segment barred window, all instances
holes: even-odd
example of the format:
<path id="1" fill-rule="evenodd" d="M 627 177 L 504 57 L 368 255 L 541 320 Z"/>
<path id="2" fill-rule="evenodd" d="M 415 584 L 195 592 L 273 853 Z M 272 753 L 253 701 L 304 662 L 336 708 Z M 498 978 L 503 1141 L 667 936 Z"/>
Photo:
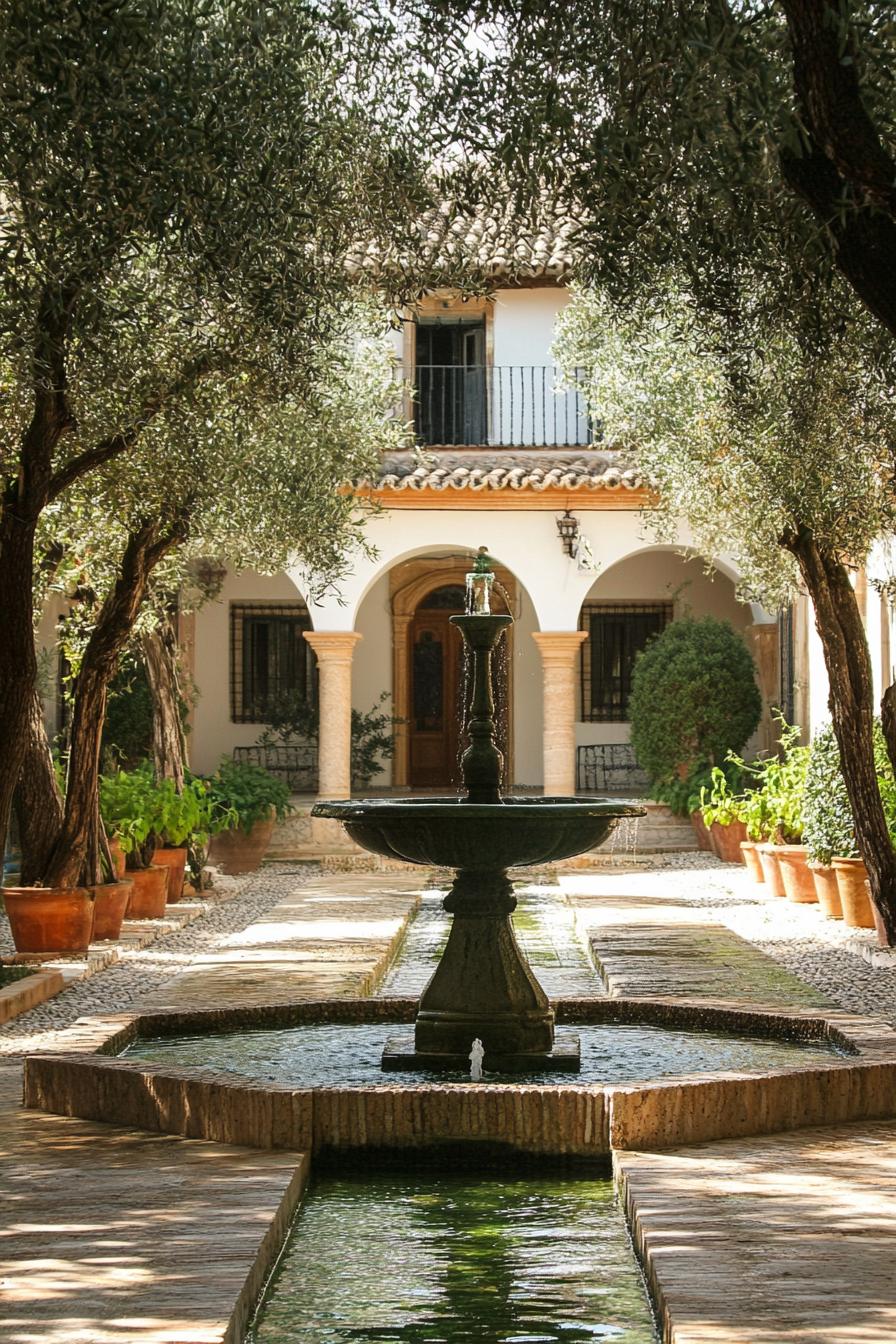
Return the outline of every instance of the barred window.
<path id="1" fill-rule="evenodd" d="M 581 662 L 582 720 L 593 722 L 627 722 L 634 660 L 652 637 L 661 632 L 674 616 L 672 602 L 654 603 L 596 602 L 590 601 L 583 604 L 578 627 L 588 632 L 589 640 L 583 645 Z"/>
<path id="2" fill-rule="evenodd" d="M 269 721 L 271 708 L 287 695 L 310 701 L 315 696 L 314 653 L 302 634 L 313 627 L 307 608 L 303 602 L 273 603 L 258 602 L 250 604 L 230 603 L 230 665 L 231 717 L 233 722 L 264 723 Z"/>

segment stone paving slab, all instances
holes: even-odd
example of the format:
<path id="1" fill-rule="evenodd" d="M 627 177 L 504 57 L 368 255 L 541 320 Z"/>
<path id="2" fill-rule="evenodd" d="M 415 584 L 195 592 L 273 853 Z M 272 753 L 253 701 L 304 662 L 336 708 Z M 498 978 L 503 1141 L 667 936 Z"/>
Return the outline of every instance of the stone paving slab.
<path id="1" fill-rule="evenodd" d="M 306 1179 L 308 1162 L 302 1154 L 251 1150 L 148 1134 L 15 1108 L 20 1070 L 11 1065 L 0 1071 L 0 1332 L 4 1344 L 233 1344 L 240 1339 L 262 1284 L 273 1263 Z"/>
<path id="2" fill-rule="evenodd" d="M 564 890 L 575 908 L 578 928 L 589 942 L 610 995 L 624 997 L 651 996 L 719 999 L 786 1006 L 827 1006 L 830 1002 L 817 990 L 805 983 L 762 951 L 721 924 L 708 920 L 705 911 L 649 896 L 594 894 L 563 881 Z"/>
<path id="3" fill-rule="evenodd" d="M 806 1130 L 758 1139 L 717 1142 L 656 1154 L 618 1154 L 615 1164 L 635 1240 L 664 1321 L 663 1344 L 894 1344 L 896 1328 L 896 1121 Z"/>
<path id="4" fill-rule="evenodd" d="M 419 872 L 406 875 L 373 878 L 368 874 L 332 874 L 302 885 L 260 919 L 205 956 L 143 1003 L 143 1007 L 154 1010 L 258 1004 L 307 998 L 345 998 L 370 994 L 389 964 L 420 901 L 423 882 Z"/>

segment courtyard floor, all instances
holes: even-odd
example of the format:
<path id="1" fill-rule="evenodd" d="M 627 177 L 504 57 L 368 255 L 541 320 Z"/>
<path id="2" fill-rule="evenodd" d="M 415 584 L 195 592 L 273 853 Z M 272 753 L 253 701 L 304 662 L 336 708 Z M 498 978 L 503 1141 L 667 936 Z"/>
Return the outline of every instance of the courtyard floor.
<path id="1" fill-rule="evenodd" d="M 409 935 L 427 944 L 426 911 L 434 905 L 419 872 L 326 874 L 283 862 L 237 884 L 195 921 L 89 977 L 0 1029 L 0 1317 L 8 1344 L 208 1344 L 239 1339 L 305 1183 L 307 1156 L 146 1133 L 20 1108 L 22 1056 L 85 1049 L 86 1018 L 141 1008 L 159 1010 L 418 992 L 413 973 L 390 965 L 410 919 L 422 907 Z M 674 1344 L 892 1343 L 896 1336 L 896 1119 L 705 1143 L 661 1153 L 619 1153 L 616 1174 L 665 1332 Z M 769 898 L 746 874 L 704 855 L 683 855 L 649 866 L 561 874 L 545 907 L 554 914 L 523 932 L 550 994 L 664 995 L 805 1008 L 824 1003 L 896 1023 L 896 965 L 872 966 L 862 955 L 874 938 L 823 919 L 818 909 Z"/>

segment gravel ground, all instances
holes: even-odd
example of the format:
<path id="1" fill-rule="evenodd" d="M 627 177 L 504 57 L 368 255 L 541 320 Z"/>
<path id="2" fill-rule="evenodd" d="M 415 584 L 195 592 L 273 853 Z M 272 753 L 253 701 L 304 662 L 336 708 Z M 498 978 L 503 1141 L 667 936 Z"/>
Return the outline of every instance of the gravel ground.
<path id="1" fill-rule="evenodd" d="M 816 904 L 799 905 L 767 895 L 765 885 L 754 883 L 743 866 L 724 864 L 703 852 L 664 856 L 662 866 L 652 860 L 635 870 L 600 873 L 600 886 L 595 886 L 595 875 L 588 876 L 588 892 L 606 889 L 608 895 L 639 894 L 664 897 L 676 903 L 704 908 L 709 919 L 721 923 L 775 959 L 801 979 L 819 989 L 834 1004 L 859 1013 L 881 1018 L 896 1026 L 896 959 L 890 966 L 875 968 L 862 959 L 862 948 L 877 946 L 875 932 L 848 928 L 839 920 L 826 919 Z M 574 892 L 575 874 L 569 874 L 563 881 Z"/>
<path id="2" fill-rule="evenodd" d="M 55 1050 L 64 1045 L 66 1029 L 82 1016 L 128 1011 L 201 956 L 215 949 L 233 934 L 239 932 L 280 902 L 287 893 L 318 875 L 314 866 L 297 867 L 284 865 L 280 872 L 275 866 L 245 877 L 226 879 L 227 891 L 208 913 L 181 929 L 142 949 L 124 953 L 121 961 L 85 980 L 78 981 L 47 1002 L 12 1020 L 0 1029 L 0 1058 L 42 1050 Z M 8 922 L 0 915 L 1 934 L 8 940 Z M 214 891 L 204 895 L 214 899 Z"/>

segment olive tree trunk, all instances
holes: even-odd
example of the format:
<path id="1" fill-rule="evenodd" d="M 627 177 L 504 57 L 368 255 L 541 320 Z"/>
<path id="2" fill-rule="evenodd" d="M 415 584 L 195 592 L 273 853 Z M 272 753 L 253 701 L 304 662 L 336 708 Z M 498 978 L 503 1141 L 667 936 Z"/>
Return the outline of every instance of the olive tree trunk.
<path id="1" fill-rule="evenodd" d="M 45 728 L 41 699 L 35 687 L 32 693 L 26 733 L 24 759 L 15 794 L 15 807 L 22 853 L 21 881 L 23 885 L 33 885 L 40 880 L 62 824 L 64 807 L 54 768 L 50 744 Z"/>
<path id="2" fill-rule="evenodd" d="M 96 881 L 99 862 L 98 786 L 101 742 L 108 688 L 123 648 L 132 633 L 152 570 L 185 533 L 183 521 L 166 529 L 158 518 L 140 526 L 129 538 L 116 584 L 102 605 L 79 669 L 74 688 L 64 815 L 43 874 L 44 886 L 67 886 Z"/>
<path id="3" fill-rule="evenodd" d="M 186 743 L 181 712 L 181 701 L 176 631 L 170 612 L 166 611 L 155 628 L 142 636 L 141 646 L 152 703 L 152 758 L 156 779 L 171 779 L 178 793 L 183 790 L 187 763 Z"/>
<path id="4" fill-rule="evenodd" d="M 874 757 L 874 704 L 871 662 L 863 624 L 849 575 L 843 563 L 820 548 L 809 531 L 802 531 L 783 538 L 783 544 L 794 554 L 814 607 L 816 628 L 821 640 L 830 689 L 829 703 L 834 731 L 839 746 L 843 774 L 853 819 L 857 846 L 868 871 L 872 900 L 886 931 L 888 944 L 896 945 L 896 857 L 883 810 Z"/>

